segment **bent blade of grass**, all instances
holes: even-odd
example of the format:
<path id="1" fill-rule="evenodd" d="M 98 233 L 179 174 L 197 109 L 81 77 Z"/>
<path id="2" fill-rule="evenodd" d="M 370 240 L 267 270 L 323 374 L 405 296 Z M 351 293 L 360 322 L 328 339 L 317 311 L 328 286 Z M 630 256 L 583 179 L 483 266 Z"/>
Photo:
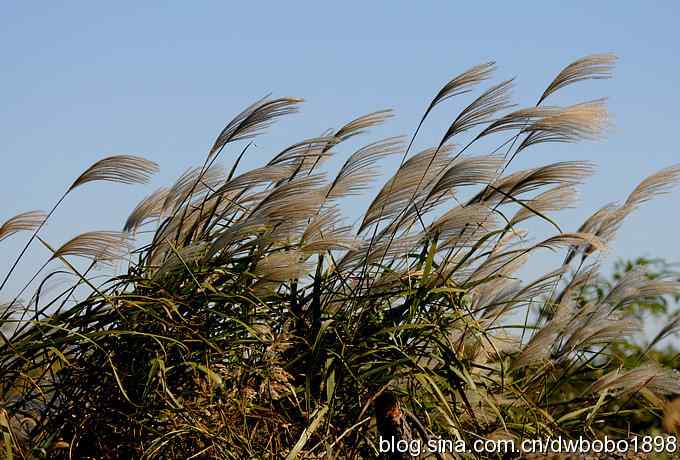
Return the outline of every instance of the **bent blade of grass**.
<path id="1" fill-rule="evenodd" d="M 325 405 L 315 410 L 315 411 L 312 415 L 312 421 L 305 429 L 296 443 L 286 457 L 286 460 L 293 460 L 299 458 L 298 455 L 304 447 L 305 445 L 314 433 L 323 419 L 329 407 Z"/>

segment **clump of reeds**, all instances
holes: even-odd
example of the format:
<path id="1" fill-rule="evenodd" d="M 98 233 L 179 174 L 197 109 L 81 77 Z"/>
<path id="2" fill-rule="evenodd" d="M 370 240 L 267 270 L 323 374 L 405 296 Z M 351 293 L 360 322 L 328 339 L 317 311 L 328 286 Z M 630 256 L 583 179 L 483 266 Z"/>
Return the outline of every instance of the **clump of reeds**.
<path id="1" fill-rule="evenodd" d="M 28 283 L 19 297 L 4 291 L 0 345 L 0 441 L 10 458 L 376 458 L 378 428 L 390 425 L 374 418 L 376 402 L 390 395 L 409 436 L 424 438 L 543 437 L 559 434 L 597 437 L 604 433 L 627 437 L 624 415 L 661 416 L 667 396 L 680 393 L 679 376 L 640 353 L 626 369 L 612 347 L 640 330 L 640 324 L 621 313 L 635 299 L 679 291 L 674 279 L 650 279 L 635 271 L 598 299 L 587 296 L 587 287 L 596 281 L 600 258 L 625 217 L 647 200 L 668 190 L 680 177 L 680 166 L 670 167 L 644 180 L 623 203 L 602 208 L 577 229 L 561 230 L 551 213 L 573 205 L 577 185 L 594 172 L 592 163 L 572 160 L 510 172 L 514 157 L 541 144 L 599 138 L 608 118 L 603 100 L 558 107 L 544 104 L 555 91 L 579 81 L 609 77 L 615 58 L 609 54 L 588 56 L 564 68 L 532 106 L 514 110 L 510 101 L 511 79 L 489 87 L 468 103 L 431 148 L 413 152 L 418 132 L 432 111 L 484 83 L 496 71 L 493 62 L 474 67 L 450 80 L 430 103 L 409 142 L 394 137 L 359 146 L 332 176 L 323 170 L 325 161 L 392 114 L 388 111 L 371 112 L 325 134 L 298 142 L 275 154 L 265 165 L 241 173 L 239 166 L 252 144 L 240 145 L 285 115 L 298 111 L 299 98 L 263 99 L 244 110 L 221 131 L 201 167 L 186 172 L 172 185 L 154 191 L 134 208 L 122 231 L 87 232 L 59 246 L 40 237 L 40 229 L 68 194 L 92 181 L 145 182 L 157 166 L 139 157 L 119 156 L 98 161 L 75 180 L 48 215 L 36 212 L 19 215 L 0 227 L 0 240 L 22 230 L 34 231 L 26 246 L 42 243 L 73 276 L 73 283 L 59 292 L 46 292 L 46 282 Z M 379 175 L 378 163 L 390 156 L 402 160 L 354 226 L 345 221 L 342 198 L 367 192 Z M 565 252 L 555 269 L 525 284 L 515 274 L 541 250 Z M 96 265 L 124 258 L 127 270 L 102 282 L 90 272 Z M 529 219 L 542 219 L 556 232 L 534 241 L 519 227 Z M 473 154 L 481 139 L 497 142 L 498 148 Z M 678 329 L 675 323 L 662 330 L 657 342 Z M 217 158 L 233 162 L 228 172 L 218 165 Z M 5 276 L 5 286 L 25 249 Z M 131 251 L 133 235 L 141 235 L 140 243 Z"/>

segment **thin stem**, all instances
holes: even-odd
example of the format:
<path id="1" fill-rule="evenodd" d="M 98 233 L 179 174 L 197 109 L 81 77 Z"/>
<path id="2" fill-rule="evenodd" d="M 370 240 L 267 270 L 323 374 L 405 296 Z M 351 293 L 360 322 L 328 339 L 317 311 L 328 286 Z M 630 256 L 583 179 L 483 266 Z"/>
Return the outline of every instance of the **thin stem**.
<path id="1" fill-rule="evenodd" d="M 0 287 L 0 292 L 4 288 L 14 270 L 25 253 L 44 225 L 51 216 L 66 197 L 70 191 L 70 189 L 68 189 L 57 202 L 42 222 L 36 229 L 33 234 L 20 253 L 17 258 L 12 265 L 9 271 L 5 277 Z"/>

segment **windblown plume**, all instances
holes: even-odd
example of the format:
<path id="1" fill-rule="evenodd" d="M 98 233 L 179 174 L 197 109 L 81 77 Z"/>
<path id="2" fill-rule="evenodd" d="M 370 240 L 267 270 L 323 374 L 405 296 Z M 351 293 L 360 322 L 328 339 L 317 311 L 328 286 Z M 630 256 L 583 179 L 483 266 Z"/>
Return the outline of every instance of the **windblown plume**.
<path id="1" fill-rule="evenodd" d="M 481 138 L 485 136 L 497 133 L 516 130 L 520 131 L 524 129 L 530 124 L 538 121 L 544 118 L 558 115 L 563 109 L 556 107 L 526 107 L 515 110 L 500 117 L 491 123 L 478 134 L 477 139 Z"/>
<path id="2" fill-rule="evenodd" d="M 603 301 L 608 303 L 616 307 L 622 306 L 638 300 L 672 294 L 676 294 L 680 293 L 680 281 L 669 276 L 664 276 L 652 278 L 642 269 L 636 269 L 625 273 L 606 295 Z"/>
<path id="3" fill-rule="evenodd" d="M 487 207 L 480 205 L 472 205 L 470 206 L 459 206 L 455 207 L 444 214 L 427 227 L 427 235 L 432 236 L 437 235 L 439 239 L 444 241 L 441 247 L 449 247 L 454 246 L 459 242 L 468 242 L 480 233 L 487 233 L 496 227 L 496 216 Z"/>
<path id="4" fill-rule="evenodd" d="M 639 268 L 631 270 L 623 274 L 615 285 L 611 288 L 602 301 L 616 307 L 625 299 L 638 294 L 639 292 L 639 287 L 644 284 L 648 276 L 644 269 Z"/>
<path id="5" fill-rule="evenodd" d="M 273 123 L 276 118 L 293 113 L 298 112 L 298 104 L 304 100 L 295 98 L 282 98 L 270 100 L 265 97 L 248 107 L 227 124 L 220 133 L 214 143 L 209 152 L 208 157 L 210 159 L 228 143 L 254 137 Z"/>
<path id="6" fill-rule="evenodd" d="M 318 209 L 323 195 L 323 186 L 326 180 L 325 174 L 317 174 L 294 179 L 275 188 L 252 210 L 250 217 L 265 216 L 268 221 L 275 222 L 286 220 L 294 220 L 307 219 L 313 217 Z"/>
<path id="7" fill-rule="evenodd" d="M 680 312 L 676 312 L 672 317 L 670 321 L 665 325 L 660 330 L 650 342 L 646 349 L 649 350 L 658 343 L 665 338 L 680 331 Z"/>
<path id="8" fill-rule="evenodd" d="M 517 299 L 527 301 L 534 299 L 538 299 L 547 294 L 553 289 L 556 282 L 566 271 L 565 267 L 562 267 L 547 273 L 541 276 L 521 289 L 517 294 Z"/>
<path id="9" fill-rule="evenodd" d="M 220 197 L 215 196 L 202 202 L 200 206 L 192 206 L 188 208 L 186 213 L 176 213 L 166 220 L 156 233 L 154 237 L 154 245 L 151 260 L 153 265 L 164 259 L 171 249 L 173 244 L 178 248 L 182 248 L 187 242 L 187 237 L 198 228 L 201 223 L 206 223 L 206 219 L 215 214 L 219 210 L 223 210 L 220 206 Z M 225 201 L 227 206 L 231 204 L 230 197 L 225 197 Z"/>
<path id="10" fill-rule="evenodd" d="M 46 214 L 41 211 L 29 211 L 17 215 L 4 222 L 0 227 L 0 241 L 15 234 L 16 232 L 33 230 L 40 226 L 46 218 Z"/>
<path id="11" fill-rule="evenodd" d="M 383 158 L 396 154 L 403 148 L 402 137 L 394 137 L 369 144 L 359 149 L 347 159 L 334 180 L 329 186 L 327 193 L 327 199 L 335 199 L 346 196 L 355 195 L 365 191 L 370 183 L 374 178 L 377 172 L 376 162 Z"/>
<path id="12" fill-rule="evenodd" d="M 333 207 L 325 210 L 318 214 L 309 224 L 305 230 L 301 238 L 301 251 L 306 254 L 338 249 L 355 249 L 359 242 L 353 236 L 351 226 L 342 225 L 342 216 L 339 208 Z"/>
<path id="13" fill-rule="evenodd" d="M 599 268 L 599 263 L 596 262 L 587 266 L 583 269 L 578 271 L 564 287 L 560 293 L 555 296 L 554 304 L 559 304 L 564 301 L 571 299 L 574 292 L 578 289 L 590 283 L 594 284 L 600 281 Z"/>
<path id="14" fill-rule="evenodd" d="M 351 270 L 356 267 L 365 264 L 369 265 L 382 261 L 380 260 L 396 262 L 403 258 L 414 250 L 422 239 L 422 235 L 407 235 L 394 240 L 393 242 L 382 241 L 377 244 L 371 245 L 369 241 L 362 242 L 358 249 L 349 251 L 345 255 L 338 263 L 338 270 Z"/>
<path id="15" fill-rule="evenodd" d="M 176 271 L 185 270 L 189 270 L 192 264 L 201 259 L 207 249 L 207 244 L 203 242 L 183 247 L 175 251 L 173 251 L 153 275 L 153 279 L 157 280 Z"/>
<path id="16" fill-rule="evenodd" d="M 292 179 L 264 193 L 257 203 L 245 218 L 237 224 L 232 225 L 220 233 L 210 248 L 207 257 L 211 257 L 226 247 L 241 235 L 255 230 L 270 229 L 276 226 L 283 226 L 283 234 L 280 229 L 277 238 L 298 236 L 304 231 L 307 220 L 314 217 L 317 213 L 323 200 L 324 192 L 322 187 L 325 181 L 325 174 L 316 174 Z"/>
<path id="17" fill-rule="evenodd" d="M 488 280 L 494 277 L 501 279 L 511 278 L 515 272 L 521 268 L 528 260 L 528 256 L 517 251 L 511 251 L 492 255 L 484 259 L 469 276 L 465 282 L 466 284 L 470 283 L 474 286 L 484 280 Z"/>
<path id="18" fill-rule="evenodd" d="M 404 163 L 395 174 L 383 187 L 368 208 L 358 232 L 364 231 L 369 225 L 385 220 L 390 220 L 402 212 L 403 208 L 412 200 L 418 189 L 425 196 L 429 191 L 419 185 L 431 183 L 441 172 L 448 162 L 448 154 L 452 147 L 436 149 L 428 149 L 415 155 Z"/>
<path id="19" fill-rule="evenodd" d="M 607 374 L 594 383 L 592 387 L 592 391 L 597 393 L 607 390 L 613 391 L 624 395 L 637 392 L 645 388 L 657 394 L 664 395 L 676 394 L 680 393 L 680 375 L 676 370 L 664 368 L 655 363 L 650 363 L 628 370 L 616 370 Z"/>
<path id="20" fill-rule="evenodd" d="M 540 363 L 550 358 L 557 338 L 564 328 L 564 322 L 560 322 L 552 321 L 537 332 L 531 339 L 516 358 L 512 364 L 512 369 L 518 369 L 535 364 Z"/>
<path id="21" fill-rule="evenodd" d="M 232 191 L 243 190 L 271 183 L 275 183 L 290 178 L 295 170 L 295 165 L 282 164 L 280 165 L 270 165 L 250 170 L 230 180 L 221 186 L 215 193 L 221 195 Z"/>
<path id="22" fill-rule="evenodd" d="M 653 199 L 654 197 L 669 193 L 671 189 L 675 186 L 680 178 L 680 164 L 665 168 L 650 176 L 643 180 L 631 193 L 623 206 L 627 208 L 635 208 L 641 204 Z"/>
<path id="23" fill-rule="evenodd" d="M 577 231 L 581 233 L 589 233 L 597 235 L 601 239 L 606 242 L 610 242 L 615 229 L 611 224 L 613 221 L 612 216 L 616 214 L 621 214 L 618 206 L 614 204 L 608 204 L 599 209 L 585 220 Z M 578 253 L 587 251 L 588 246 L 573 246 L 569 251 L 565 259 L 564 264 L 569 264 Z M 621 218 L 619 222 L 623 219 Z"/>
<path id="24" fill-rule="evenodd" d="M 307 159 L 313 162 L 323 157 L 329 156 L 328 150 L 339 141 L 331 135 L 326 137 L 320 137 L 303 140 L 288 147 L 274 157 L 268 164 L 269 166 L 283 164 L 291 164 L 289 163 L 299 164 Z"/>
<path id="25" fill-rule="evenodd" d="M 538 104 L 539 105 L 550 95 L 559 89 L 577 82 L 590 79 L 603 79 L 610 78 L 616 59 L 616 55 L 607 53 L 609 54 L 596 54 L 590 55 L 573 62 L 564 68 L 548 86 L 540 98 Z"/>
<path id="26" fill-rule="evenodd" d="M 93 231 L 80 234 L 65 243 L 54 252 L 51 259 L 54 259 L 66 256 L 77 256 L 91 258 L 97 261 L 110 262 L 123 257 L 127 254 L 130 248 L 130 235 L 124 232 L 110 231 Z"/>
<path id="27" fill-rule="evenodd" d="M 271 229 L 271 225 L 269 225 L 262 219 L 257 220 L 253 219 L 249 219 L 248 221 L 242 221 L 231 225 L 226 229 L 222 231 L 217 235 L 205 257 L 206 260 L 212 257 L 219 252 L 224 250 L 232 244 L 251 235 L 253 235 L 264 232 L 267 230 Z"/>
<path id="28" fill-rule="evenodd" d="M 0 319 L 4 319 L 8 317 L 11 315 L 11 311 L 10 304 L 8 303 L 0 303 Z"/>
<path id="29" fill-rule="evenodd" d="M 512 106 L 510 102 L 510 94 L 513 80 L 508 80 L 490 88 L 482 94 L 462 111 L 450 126 L 440 142 L 440 146 L 446 144 L 452 137 L 473 127 L 488 122 L 495 114 Z"/>
<path id="30" fill-rule="evenodd" d="M 579 231 L 593 233 L 602 240 L 608 243 L 613 240 L 618 230 L 627 216 L 642 204 L 652 199 L 656 196 L 668 193 L 677 182 L 680 177 L 680 165 L 675 165 L 664 169 L 644 179 L 631 193 L 624 204 L 620 206 L 613 204 L 606 205 L 597 211 L 583 223 Z M 584 258 L 588 256 L 593 249 L 587 246 L 572 247 L 564 263 L 569 263 L 578 253 L 582 253 Z"/>
<path id="31" fill-rule="evenodd" d="M 456 159 L 451 166 L 446 169 L 428 194 L 428 199 L 444 192 L 455 193 L 455 188 L 458 187 L 479 184 L 485 184 L 493 180 L 504 162 L 503 157 L 496 155 L 489 155 L 485 156 L 480 156 L 464 157 Z"/>
<path id="32" fill-rule="evenodd" d="M 23 312 L 26 311 L 27 307 L 21 299 L 16 299 L 12 302 L 4 303 L 0 303 L 0 344 L 5 345 L 3 338 L 12 336 L 20 324 L 21 317 Z"/>
<path id="33" fill-rule="evenodd" d="M 555 349 L 557 339 L 564 330 L 573 314 L 575 306 L 569 301 L 559 305 L 556 313 L 554 317 L 533 335 L 529 342 L 523 348 L 512 364 L 512 369 L 516 369 L 542 362 L 550 358 Z"/>
<path id="34" fill-rule="evenodd" d="M 269 255 L 260 260 L 255 268 L 254 273 L 260 280 L 267 282 L 283 282 L 292 279 L 298 279 L 303 277 L 310 269 L 310 265 L 302 261 L 302 254 L 298 251 L 281 251 Z"/>
<path id="35" fill-rule="evenodd" d="M 588 305 L 581 309 L 575 319 L 569 323 L 568 329 L 571 334 L 564 344 L 560 353 L 565 354 L 586 347 L 622 341 L 640 330 L 640 324 L 635 318 L 623 318 L 619 314 L 610 312 L 610 308 L 607 304 Z"/>
<path id="36" fill-rule="evenodd" d="M 509 228 L 507 232 L 496 242 L 490 256 L 494 256 L 501 253 L 507 249 L 523 244 L 524 241 L 528 234 L 527 230 L 514 227 L 516 228 Z"/>
<path id="37" fill-rule="evenodd" d="M 554 250 L 558 248 L 571 246 L 581 244 L 587 244 L 596 250 L 605 251 L 607 248 L 606 244 L 599 238 L 593 234 L 573 232 L 575 233 L 563 233 L 549 238 L 535 245 L 528 250 L 531 251 L 538 248 L 544 248 Z"/>
<path id="38" fill-rule="evenodd" d="M 188 170 L 180 176 L 168 191 L 162 207 L 162 215 L 170 213 L 187 201 L 200 194 L 207 191 L 212 191 L 225 181 L 225 173 L 223 167 L 218 164 L 213 164 L 207 169 L 197 167 Z"/>
<path id="39" fill-rule="evenodd" d="M 524 193 L 531 192 L 546 186 L 577 185 L 586 177 L 593 173 L 594 167 L 592 163 L 580 161 L 559 162 L 540 167 L 516 172 L 500 178 L 472 198 L 468 203 L 486 202 L 490 203 L 501 202 L 511 202 L 510 197 L 516 197 Z"/>
<path id="40" fill-rule="evenodd" d="M 322 135 L 325 137 L 332 136 L 333 141 L 328 143 L 320 152 L 315 159 L 302 158 L 296 170 L 311 173 L 317 165 L 327 158 L 326 152 L 331 149 L 334 145 L 345 141 L 355 136 L 360 135 L 366 132 L 368 128 L 381 124 L 387 119 L 393 116 L 392 110 L 388 109 L 370 113 L 359 117 L 345 124 L 332 135 L 332 130 Z"/>
<path id="41" fill-rule="evenodd" d="M 526 207 L 522 207 L 511 219 L 508 225 L 516 225 L 536 215 L 536 212 L 543 214 L 552 211 L 558 211 L 572 206 L 577 197 L 577 191 L 572 185 L 564 185 L 555 187 L 544 192 L 532 199 L 524 201 Z"/>
<path id="42" fill-rule="evenodd" d="M 392 110 L 388 109 L 370 113 L 359 117 L 349 122 L 340 128 L 333 136 L 340 142 L 344 141 L 350 138 L 364 133 L 369 128 L 383 123 L 384 121 L 393 116 Z"/>
<path id="43" fill-rule="evenodd" d="M 584 139 L 596 139 L 601 136 L 607 123 L 608 117 L 604 99 L 577 104 L 560 110 L 556 113 L 537 119 L 524 128 L 521 132 L 528 134 L 516 150 L 518 152 L 532 145 L 548 142 L 574 142 Z"/>
<path id="44" fill-rule="evenodd" d="M 13 316 L 22 309 L 25 308 L 23 300 L 17 299 L 16 301 L 4 303 L 0 303 L 0 324 L 6 321 Z"/>
<path id="45" fill-rule="evenodd" d="M 448 99 L 465 93 L 469 91 L 471 87 L 491 77 L 495 69 L 495 62 L 489 62 L 477 65 L 467 70 L 450 80 L 438 93 L 431 102 L 422 118 L 424 120 L 435 106 Z"/>
<path id="46" fill-rule="evenodd" d="M 130 214 L 124 226 L 123 230 L 126 232 L 133 232 L 148 220 L 160 217 L 161 213 L 169 191 L 168 187 L 163 187 L 158 189 L 143 199 Z"/>
<path id="47" fill-rule="evenodd" d="M 160 170 L 156 163 L 137 156 L 123 155 L 118 155 L 105 158 L 96 162 L 81 174 L 73 183 L 68 190 L 69 192 L 78 187 L 86 183 L 94 181 L 108 181 L 128 184 L 141 183 L 147 183 L 152 175 Z"/>
<path id="48" fill-rule="evenodd" d="M 680 165 L 676 165 L 664 169 L 650 176 L 642 181 L 631 193 L 623 205 L 602 213 L 596 234 L 602 239 L 606 241 L 611 241 L 627 216 L 638 208 L 642 204 L 652 199 L 656 196 L 668 193 L 677 182 L 680 177 Z M 583 252 L 589 255 L 589 247 Z"/>
<path id="49" fill-rule="evenodd" d="M 496 311 L 508 304 L 513 303 L 517 293 L 520 288 L 521 282 L 517 279 L 509 279 L 501 277 L 476 285 L 470 292 L 473 299 L 473 304 L 474 310 L 478 310 L 482 312 L 482 317 L 490 318 Z"/>

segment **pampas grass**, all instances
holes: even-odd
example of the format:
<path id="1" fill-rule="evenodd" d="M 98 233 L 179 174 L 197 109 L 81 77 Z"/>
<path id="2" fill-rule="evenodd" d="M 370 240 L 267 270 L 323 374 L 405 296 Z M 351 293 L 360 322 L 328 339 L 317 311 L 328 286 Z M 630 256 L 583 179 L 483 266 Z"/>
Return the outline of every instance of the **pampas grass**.
<path id="1" fill-rule="evenodd" d="M 5 221 L 0 227 L 0 241 L 1 241 L 21 231 L 26 231 L 33 230 L 40 226 L 46 217 L 46 214 L 41 211 L 29 211 L 17 215 Z"/>
<path id="2" fill-rule="evenodd" d="M 415 154 L 410 152 L 428 115 L 454 97 L 462 97 L 493 76 L 494 63 L 478 65 L 451 79 L 432 99 L 408 143 L 401 136 L 368 141 L 349 151 L 337 172 L 327 171 L 325 159 L 343 154 L 349 140 L 357 141 L 394 115 L 389 111 L 373 112 L 319 135 L 292 144 L 247 172 L 236 172 L 250 144 L 240 146 L 280 119 L 299 110 L 300 98 L 261 99 L 238 114 L 218 135 L 201 166 L 183 173 L 172 185 L 158 189 L 133 208 L 121 231 L 88 231 L 56 247 L 46 263 L 63 263 L 75 276 L 73 284 L 60 292 L 44 290 L 53 272 L 26 287 L 28 301 L 5 303 L 0 312 L 4 334 L 0 343 L 0 417 L 5 435 L 0 444 L 15 458 L 234 458 L 378 458 L 377 431 L 395 428 L 399 436 L 473 440 L 480 437 L 629 436 L 627 419 L 644 418 L 660 421 L 666 398 L 680 392 L 675 373 L 650 358 L 652 346 L 679 328 L 675 317 L 646 348 L 627 346 L 643 326 L 624 314 L 627 306 L 644 298 L 680 293 L 678 279 L 631 272 L 601 293 L 592 296 L 602 256 L 626 217 L 650 199 L 670 191 L 680 176 L 677 165 L 644 179 L 622 204 L 606 205 L 573 230 L 559 227 L 553 213 L 574 205 L 578 186 L 595 171 L 592 162 L 572 160 L 512 171 L 513 161 L 519 150 L 556 142 L 575 142 L 600 137 L 608 119 L 603 100 L 546 108 L 541 103 L 567 84 L 609 77 L 614 57 L 594 54 L 564 68 L 534 105 L 512 110 L 510 79 L 480 91 L 451 122 L 438 143 Z M 157 166 L 141 158 L 118 156 L 99 161 L 77 178 L 48 215 L 27 212 L 3 225 L 0 238 L 28 229 L 47 247 L 52 248 L 40 227 L 72 190 L 95 180 L 144 183 Z M 362 200 L 363 213 L 352 225 L 344 198 L 364 196 L 381 177 L 381 164 L 398 154 L 403 159 L 372 199 Z M 534 262 L 537 251 L 558 253 L 556 265 L 530 282 L 523 282 L 517 271 Z M 90 273 L 98 263 L 121 258 L 127 262 L 123 272 L 101 278 Z M 538 238 L 519 227 L 531 219 L 546 221 L 555 232 Z M 478 140 L 498 139 L 498 149 L 473 153 Z M 465 132 L 471 140 L 460 149 L 450 142 Z M 68 260 L 89 258 L 91 265 L 84 271 Z M 128 250 L 142 227 L 145 236 Z M 228 174 L 216 160 L 231 162 Z M 397 429 L 385 417 L 400 421 Z"/>

